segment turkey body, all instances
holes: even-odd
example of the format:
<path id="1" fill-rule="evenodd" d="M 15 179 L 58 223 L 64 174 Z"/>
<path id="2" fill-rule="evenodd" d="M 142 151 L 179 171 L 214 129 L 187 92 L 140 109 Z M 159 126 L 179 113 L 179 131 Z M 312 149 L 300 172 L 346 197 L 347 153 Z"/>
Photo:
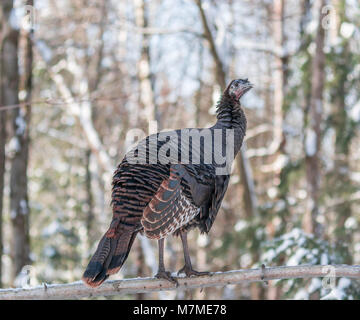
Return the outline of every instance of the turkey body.
<path id="1" fill-rule="evenodd" d="M 113 179 L 112 200 L 113 218 L 109 228 L 100 241 L 99 245 L 84 274 L 83 279 L 86 284 L 93 287 L 100 285 L 108 276 L 117 272 L 121 267 L 127 258 L 134 240 L 139 232 L 151 239 L 159 240 L 159 271 L 158 276 L 176 282 L 164 269 L 163 260 L 163 253 L 164 239 L 169 235 L 180 235 L 183 242 L 185 262 L 185 271 L 186 275 L 200 274 L 192 269 L 187 246 L 186 233 L 193 228 L 199 228 L 201 232 L 209 232 L 215 219 L 228 186 L 230 174 L 218 174 L 217 169 L 224 167 L 224 163 L 218 164 L 215 157 L 217 144 L 221 144 L 221 151 L 227 147 L 227 133 L 229 128 L 234 135 L 234 142 L 231 146 L 234 156 L 238 152 L 242 144 L 246 129 L 246 119 L 236 95 L 231 95 L 231 85 L 238 81 L 245 81 L 243 88 L 247 88 L 251 85 L 245 80 L 234 80 L 225 91 L 218 104 L 217 115 L 218 121 L 213 127 L 204 129 L 196 129 L 200 134 L 206 132 L 211 141 L 205 139 L 205 135 L 197 140 L 193 138 L 189 139 L 189 144 L 184 143 L 182 134 L 184 130 L 176 130 L 164 133 L 158 133 L 146 138 L 130 151 L 126 155 L 115 171 Z M 188 159 L 184 161 L 184 150 L 188 151 Z M 221 139 L 215 140 L 215 134 L 219 134 Z M 239 83 L 234 90 L 241 87 Z M 139 160 L 140 153 L 143 157 Z M 190 131 L 195 129 L 184 129 Z"/>
<path id="2" fill-rule="evenodd" d="M 230 175 L 217 175 L 215 165 L 204 162 L 204 142 L 200 143 L 200 164 L 181 164 L 181 131 L 172 131 L 169 135 L 175 133 L 180 140 L 173 148 L 178 156 L 169 163 L 163 164 L 159 161 L 153 164 L 130 164 L 126 156 L 114 174 L 112 200 L 114 216 L 113 225 L 109 232 L 115 232 L 120 224 L 144 233 L 148 238 L 160 240 L 170 234 L 176 234 L 180 231 L 187 231 L 197 226 L 202 232 L 209 232 L 219 206 L 226 190 Z M 157 140 L 157 153 L 166 142 Z M 190 152 L 190 163 L 193 154 Z M 190 142 L 190 151 L 192 146 Z M 172 148 L 171 143 L 169 149 Z"/>

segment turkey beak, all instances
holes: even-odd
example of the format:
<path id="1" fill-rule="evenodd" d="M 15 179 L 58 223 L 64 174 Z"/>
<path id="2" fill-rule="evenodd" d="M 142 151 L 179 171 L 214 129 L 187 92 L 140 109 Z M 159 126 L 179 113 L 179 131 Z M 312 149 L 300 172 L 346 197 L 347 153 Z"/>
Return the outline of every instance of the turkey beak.
<path id="1" fill-rule="evenodd" d="M 238 90 L 236 96 L 237 94 L 237 99 L 239 100 L 244 94 L 253 88 L 253 83 L 252 85 L 249 81 L 248 83 L 241 85 Z"/>

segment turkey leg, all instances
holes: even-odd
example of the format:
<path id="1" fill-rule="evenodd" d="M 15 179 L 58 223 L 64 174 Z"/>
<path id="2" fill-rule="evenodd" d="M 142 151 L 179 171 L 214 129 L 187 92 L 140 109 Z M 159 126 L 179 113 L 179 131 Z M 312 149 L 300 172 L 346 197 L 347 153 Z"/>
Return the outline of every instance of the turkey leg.
<path id="1" fill-rule="evenodd" d="M 159 279 L 164 279 L 169 281 L 177 285 L 178 287 L 178 283 L 176 279 L 172 277 L 170 272 L 169 271 L 165 271 L 164 260 L 163 256 L 164 254 L 164 238 L 163 238 L 159 240 L 158 239 L 159 255 L 159 262 L 158 271 L 155 277 Z"/>
<path id="2" fill-rule="evenodd" d="M 178 275 L 179 274 L 183 272 L 185 273 L 187 277 L 194 276 L 199 276 L 208 275 L 211 273 L 209 272 L 200 272 L 193 269 L 192 266 L 189 252 L 187 240 L 187 232 L 180 232 L 181 239 L 182 241 L 184 254 L 185 264 L 183 268 L 178 271 Z"/>

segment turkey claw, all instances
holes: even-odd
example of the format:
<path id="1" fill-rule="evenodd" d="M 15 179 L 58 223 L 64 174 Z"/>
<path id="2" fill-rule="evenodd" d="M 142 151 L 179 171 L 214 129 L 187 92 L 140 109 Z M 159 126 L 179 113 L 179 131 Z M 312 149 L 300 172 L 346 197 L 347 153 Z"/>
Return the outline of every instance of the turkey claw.
<path id="1" fill-rule="evenodd" d="M 195 276 L 203 276 L 210 275 L 210 272 L 207 271 L 201 272 L 195 270 L 186 266 L 185 266 L 179 270 L 177 274 L 178 276 L 181 273 L 186 273 L 184 274 L 188 277 Z"/>
<path id="2" fill-rule="evenodd" d="M 169 281 L 174 284 L 175 284 L 176 288 L 179 285 L 177 280 L 173 277 L 172 277 L 170 272 L 168 271 L 163 270 L 159 270 L 155 277 L 159 279 L 164 279 Z"/>

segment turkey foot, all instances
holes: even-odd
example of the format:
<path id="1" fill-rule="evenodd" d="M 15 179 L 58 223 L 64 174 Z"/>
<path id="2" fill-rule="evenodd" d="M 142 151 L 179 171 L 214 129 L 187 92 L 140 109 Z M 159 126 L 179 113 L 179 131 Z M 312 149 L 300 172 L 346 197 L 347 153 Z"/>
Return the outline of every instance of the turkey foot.
<path id="1" fill-rule="evenodd" d="M 164 279 L 169 281 L 175 284 L 177 288 L 178 284 L 178 281 L 173 277 L 172 277 L 170 272 L 168 271 L 163 270 L 159 270 L 157 274 L 154 276 L 159 279 Z"/>
<path id="2" fill-rule="evenodd" d="M 184 255 L 185 263 L 184 267 L 178 271 L 178 275 L 183 272 L 185 273 L 187 277 L 194 276 L 201 276 L 210 275 L 210 272 L 200 272 L 193 269 L 192 266 L 189 251 L 187 241 L 187 232 L 181 231 L 180 234 L 183 246 L 184 251 Z"/>
<path id="3" fill-rule="evenodd" d="M 179 270 L 177 274 L 179 275 L 181 273 L 186 273 L 184 274 L 188 277 L 195 276 L 201 276 L 210 275 L 210 272 L 206 271 L 202 272 L 197 271 L 193 269 L 191 268 L 193 267 L 188 267 L 187 265 L 183 265 L 185 266 Z"/>
<path id="4" fill-rule="evenodd" d="M 167 280 L 176 285 L 177 288 L 178 284 L 177 280 L 173 277 L 172 277 L 170 272 L 166 271 L 165 270 L 163 255 L 164 251 L 164 239 L 162 238 L 163 239 L 159 239 L 158 243 L 159 247 L 159 265 L 157 274 L 154 276 L 159 279 L 163 279 Z"/>

